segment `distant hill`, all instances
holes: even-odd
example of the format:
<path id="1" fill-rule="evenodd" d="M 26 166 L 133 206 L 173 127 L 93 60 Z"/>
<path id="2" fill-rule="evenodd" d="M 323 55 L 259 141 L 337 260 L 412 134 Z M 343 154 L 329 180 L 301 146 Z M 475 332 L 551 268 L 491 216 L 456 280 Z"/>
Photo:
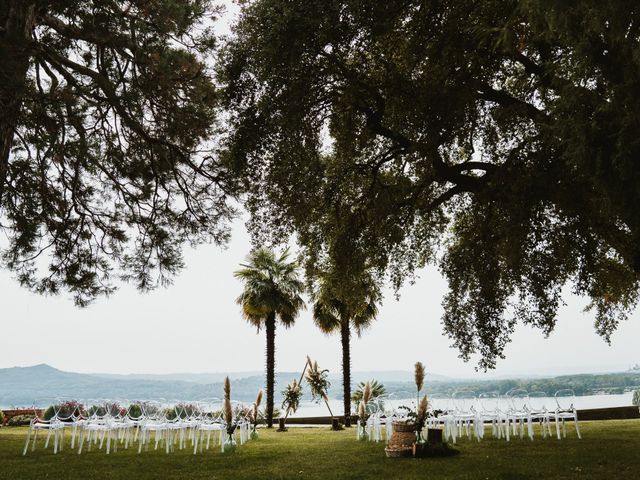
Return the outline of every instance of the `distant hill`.
<path id="1" fill-rule="evenodd" d="M 56 397 L 85 401 L 103 399 L 122 400 L 209 400 L 222 397 L 222 374 L 121 375 L 72 373 L 62 371 L 45 364 L 28 367 L 17 367 L 0 369 L 0 407 L 29 406 L 35 401 L 42 404 Z M 513 388 L 523 388 L 530 391 L 544 391 L 551 394 L 562 388 L 573 388 L 577 395 L 619 393 L 640 388 L 640 373 L 635 372 L 569 375 L 543 378 L 499 379 L 477 381 L 453 379 L 428 373 L 424 390 L 433 396 L 446 396 L 457 390 L 471 390 L 478 394 L 485 392 L 498 392 L 502 394 Z M 397 398 L 412 398 L 415 393 L 412 372 L 402 371 L 353 372 L 353 384 L 372 379 L 380 381 L 385 385 L 387 392 Z M 251 402 L 260 388 L 264 386 L 264 375 L 260 372 L 232 373 L 232 397 L 238 401 Z M 276 377 L 276 406 L 282 401 L 281 392 L 292 379 L 299 377 L 300 372 L 277 372 Z M 333 371 L 329 377 L 331 384 L 329 398 L 342 399 L 341 374 Z M 310 398 L 308 389 L 303 385 L 306 400 Z"/>
<path id="2" fill-rule="evenodd" d="M 121 380 L 140 380 L 163 381 L 184 381 L 201 384 L 207 384 L 223 382 L 226 375 L 232 380 L 263 375 L 261 371 L 252 371 L 250 372 L 232 372 L 227 374 L 223 373 L 185 373 L 163 374 L 115 374 L 93 373 L 91 375 L 103 378 Z"/>
<path id="3" fill-rule="evenodd" d="M 30 406 L 34 401 L 40 403 L 58 397 L 84 400 L 107 399 L 129 400 L 142 399 L 190 400 L 220 398 L 222 394 L 222 383 L 226 373 L 176 374 L 133 374 L 129 375 L 109 374 L 86 374 L 66 372 L 44 364 L 27 367 L 17 367 L 0 369 L 0 406 Z M 232 381 L 233 398 L 239 401 L 249 402 L 253 400 L 257 392 L 264 384 L 264 374 L 260 372 L 238 372 L 228 374 Z M 409 389 L 413 378 L 413 373 L 405 371 L 353 372 L 353 384 L 372 379 L 396 384 L 394 391 L 403 391 Z M 277 372 L 276 377 L 276 402 L 281 402 L 281 392 L 293 378 L 299 378 L 301 372 Z M 330 394 L 332 398 L 341 398 L 341 373 L 335 372 L 328 375 L 331 385 Z M 449 377 L 427 374 L 427 381 L 443 381 Z M 311 397 L 308 391 L 305 397 Z"/>

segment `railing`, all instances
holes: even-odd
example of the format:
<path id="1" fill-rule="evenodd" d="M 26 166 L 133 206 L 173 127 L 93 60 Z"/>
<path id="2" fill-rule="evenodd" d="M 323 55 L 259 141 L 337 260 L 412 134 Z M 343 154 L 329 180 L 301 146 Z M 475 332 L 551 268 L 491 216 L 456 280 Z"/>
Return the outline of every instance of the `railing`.
<path id="1" fill-rule="evenodd" d="M 34 415 L 34 408 L 23 408 L 21 409 L 12 409 L 2 410 L 4 414 L 4 418 L 3 425 L 7 425 L 8 421 L 12 418 L 16 416 L 23 415 Z M 36 410 L 38 416 L 43 416 L 43 410 Z"/>

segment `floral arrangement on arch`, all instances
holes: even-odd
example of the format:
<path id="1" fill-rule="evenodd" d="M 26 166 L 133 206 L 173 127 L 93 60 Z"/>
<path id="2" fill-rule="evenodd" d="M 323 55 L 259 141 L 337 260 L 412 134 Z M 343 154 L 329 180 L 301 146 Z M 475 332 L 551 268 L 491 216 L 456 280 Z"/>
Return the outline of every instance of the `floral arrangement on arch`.
<path id="1" fill-rule="evenodd" d="M 284 398 L 282 405 L 283 409 L 289 408 L 294 414 L 296 412 L 299 406 L 300 400 L 302 396 L 302 389 L 300 384 L 293 378 L 293 381 L 287 385 L 286 389 L 281 392 Z"/>
<path id="2" fill-rule="evenodd" d="M 309 368 L 306 374 L 306 379 L 310 387 L 313 399 L 318 403 L 322 400 L 328 401 L 327 392 L 330 386 L 330 382 L 328 380 L 328 370 L 320 370 L 317 361 L 309 364 Z"/>

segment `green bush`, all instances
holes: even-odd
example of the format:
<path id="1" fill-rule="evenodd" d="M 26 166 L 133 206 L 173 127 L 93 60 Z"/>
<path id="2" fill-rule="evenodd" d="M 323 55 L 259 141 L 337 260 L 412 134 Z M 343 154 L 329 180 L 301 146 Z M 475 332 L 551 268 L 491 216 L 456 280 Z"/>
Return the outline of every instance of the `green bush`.
<path id="1" fill-rule="evenodd" d="M 26 414 L 24 415 L 18 415 L 10 418 L 7 423 L 7 426 L 15 427 L 16 426 L 22 426 L 29 425 L 31 421 L 34 417 L 34 415 L 30 414 Z"/>
<path id="2" fill-rule="evenodd" d="M 142 413 L 142 409 L 141 405 L 136 403 L 137 404 L 134 404 L 130 405 L 128 412 L 130 418 L 137 418 L 141 417 Z"/>
<path id="3" fill-rule="evenodd" d="M 0 410 L 0 428 L 4 423 L 4 414 L 2 410 Z"/>
<path id="4" fill-rule="evenodd" d="M 71 401 L 66 401 L 57 405 L 52 405 L 47 408 L 44 412 L 43 416 L 44 420 L 51 420 L 55 414 L 55 409 L 57 409 L 60 417 L 64 418 L 68 418 L 74 415 L 78 415 L 84 412 L 84 406 L 80 403 L 76 401 L 70 400 Z"/>
<path id="5" fill-rule="evenodd" d="M 54 413 L 54 406 L 52 405 L 45 410 L 43 416 L 44 420 L 51 420 L 52 417 L 53 419 Z"/>

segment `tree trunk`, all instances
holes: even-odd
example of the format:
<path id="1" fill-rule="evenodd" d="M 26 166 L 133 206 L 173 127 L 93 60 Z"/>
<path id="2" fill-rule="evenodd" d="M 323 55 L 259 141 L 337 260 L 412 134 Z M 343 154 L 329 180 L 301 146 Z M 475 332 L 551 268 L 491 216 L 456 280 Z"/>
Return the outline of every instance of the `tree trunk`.
<path id="1" fill-rule="evenodd" d="M 9 164 L 9 155 L 13 141 L 17 118 L 18 118 L 26 86 L 26 76 L 29 64 L 31 35 L 35 24 L 36 2 L 25 0 L 0 0 L 0 208 L 2 204 Z"/>
<path id="2" fill-rule="evenodd" d="M 341 331 L 342 353 L 343 357 L 342 361 L 343 371 L 344 417 L 344 423 L 346 427 L 351 427 L 351 389 L 350 366 L 350 323 L 348 319 L 343 319 L 341 322 Z"/>
<path id="3" fill-rule="evenodd" d="M 270 313 L 266 320 L 266 335 L 267 339 L 266 366 L 266 421 L 268 428 L 272 428 L 273 424 L 274 398 L 275 370 L 275 330 L 276 326 L 275 321 L 275 313 Z"/>

